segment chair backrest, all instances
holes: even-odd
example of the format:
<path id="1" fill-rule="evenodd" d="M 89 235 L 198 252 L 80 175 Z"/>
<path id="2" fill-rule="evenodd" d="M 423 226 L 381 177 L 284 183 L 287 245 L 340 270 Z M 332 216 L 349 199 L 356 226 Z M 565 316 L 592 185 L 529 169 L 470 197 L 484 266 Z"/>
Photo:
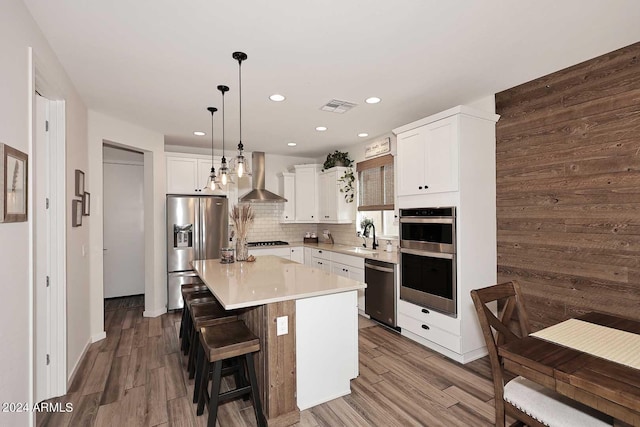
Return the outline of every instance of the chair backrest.
<path id="1" fill-rule="evenodd" d="M 489 355 L 493 376 L 496 400 L 496 406 L 502 405 L 504 382 L 504 375 L 502 363 L 498 355 L 497 347 L 501 345 L 528 335 L 531 331 L 528 318 L 523 301 L 519 285 L 516 281 L 512 281 L 484 288 L 470 291 L 475 306 L 479 322 L 481 326 Z M 495 315 L 487 305 L 494 301 L 503 303 L 500 316 Z"/>

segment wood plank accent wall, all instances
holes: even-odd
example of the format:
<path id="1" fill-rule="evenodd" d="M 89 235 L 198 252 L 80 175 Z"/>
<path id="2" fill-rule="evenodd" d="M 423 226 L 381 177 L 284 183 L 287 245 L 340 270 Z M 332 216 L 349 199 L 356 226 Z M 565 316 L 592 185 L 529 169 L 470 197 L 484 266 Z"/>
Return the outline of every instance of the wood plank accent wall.
<path id="1" fill-rule="evenodd" d="M 582 313 L 595 310 L 640 319 L 640 42 L 496 94 L 496 112 L 502 116 L 497 124 L 496 166 L 497 180 L 497 226 L 498 276 L 500 281 L 515 279 L 521 282 L 533 328 L 539 329 Z"/>

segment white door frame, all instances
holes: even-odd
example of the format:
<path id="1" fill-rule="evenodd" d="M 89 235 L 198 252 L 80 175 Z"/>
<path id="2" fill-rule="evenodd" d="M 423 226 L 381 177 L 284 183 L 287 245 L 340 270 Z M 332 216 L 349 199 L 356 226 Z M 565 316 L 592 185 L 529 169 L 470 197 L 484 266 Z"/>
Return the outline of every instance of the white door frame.
<path id="1" fill-rule="evenodd" d="M 35 267 L 36 245 L 45 245 L 46 259 L 36 261 L 47 266 L 50 285 L 49 289 L 50 305 L 47 318 L 50 348 L 50 367 L 49 384 L 44 388 L 48 394 L 45 398 L 64 395 L 67 391 L 67 338 L 66 293 L 66 137 L 64 100 L 49 100 L 48 117 L 49 124 L 48 145 L 43 147 L 42 141 L 36 140 L 36 127 L 35 100 L 36 90 L 51 99 L 56 97 L 57 89 L 47 84 L 44 72 L 37 58 L 29 47 L 30 70 L 29 89 L 30 103 L 29 120 L 31 125 L 30 150 L 32 161 L 35 157 L 35 150 L 46 149 L 46 165 L 37 168 L 29 167 L 30 231 L 30 324 L 30 375 L 31 401 L 43 396 L 36 396 L 36 374 L 35 364 L 38 359 L 35 354 L 36 327 L 44 327 L 36 324 L 35 310 L 40 310 L 36 305 L 36 286 L 47 286 L 36 274 Z M 34 219 L 36 210 L 45 208 L 46 200 L 35 200 L 33 188 L 35 174 L 45 174 L 44 178 L 48 183 L 47 187 L 49 203 L 47 223 L 48 232 L 46 236 L 36 236 Z"/>

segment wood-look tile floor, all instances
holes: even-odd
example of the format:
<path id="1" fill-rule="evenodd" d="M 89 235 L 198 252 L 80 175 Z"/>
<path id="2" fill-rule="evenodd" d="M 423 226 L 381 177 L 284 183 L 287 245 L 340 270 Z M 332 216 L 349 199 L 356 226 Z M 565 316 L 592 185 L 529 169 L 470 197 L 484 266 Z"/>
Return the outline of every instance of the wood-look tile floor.
<path id="1" fill-rule="evenodd" d="M 79 366 L 77 374 L 67 395 L 51 400 L 55 402 L 73 402 L 73 412 L 65 413 L 37 414 L 37 426 L 206 426 L 207 413 L 197 418 L 192 402 L 193 380 L 188 379 L 185 372 L 186 360 L 179 351 L 178 331 L 180 313 L 169 313 L 156 318 L 142 318 L 143 304 L 140 298 L 136 301 L 124 299 L 105 301 L 105 324 L 107 338 L 91 345 Z M 494 424 L 493 389 L 488 359 L 484 358 L 463 366 L 415 343 L 367 319 L 361 319 L 359 333 L 360 376 L 352 382 L 352 394 L 301 412 L 300 426 L 489 426 Z M 236 400 L 222 405 L 219 410 L 218 426 L 252 426 L 256 424 L 250 402 Z"/>

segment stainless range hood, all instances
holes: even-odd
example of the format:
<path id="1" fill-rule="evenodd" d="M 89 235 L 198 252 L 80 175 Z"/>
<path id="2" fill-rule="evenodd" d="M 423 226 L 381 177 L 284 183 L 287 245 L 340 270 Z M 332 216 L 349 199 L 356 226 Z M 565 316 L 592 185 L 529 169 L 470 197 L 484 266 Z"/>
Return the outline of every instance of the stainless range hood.
<path id="1" fill-rule="evenodd" d="M 261 202 L 286 202 L 286 199 L 265 189 L 265 152 L 252 152 L 252 166 L 253 171 L 252 178 L 252 190 L 244 196 L 240 198 L 240 202 L 250 202 L 254 203 Z"/>

